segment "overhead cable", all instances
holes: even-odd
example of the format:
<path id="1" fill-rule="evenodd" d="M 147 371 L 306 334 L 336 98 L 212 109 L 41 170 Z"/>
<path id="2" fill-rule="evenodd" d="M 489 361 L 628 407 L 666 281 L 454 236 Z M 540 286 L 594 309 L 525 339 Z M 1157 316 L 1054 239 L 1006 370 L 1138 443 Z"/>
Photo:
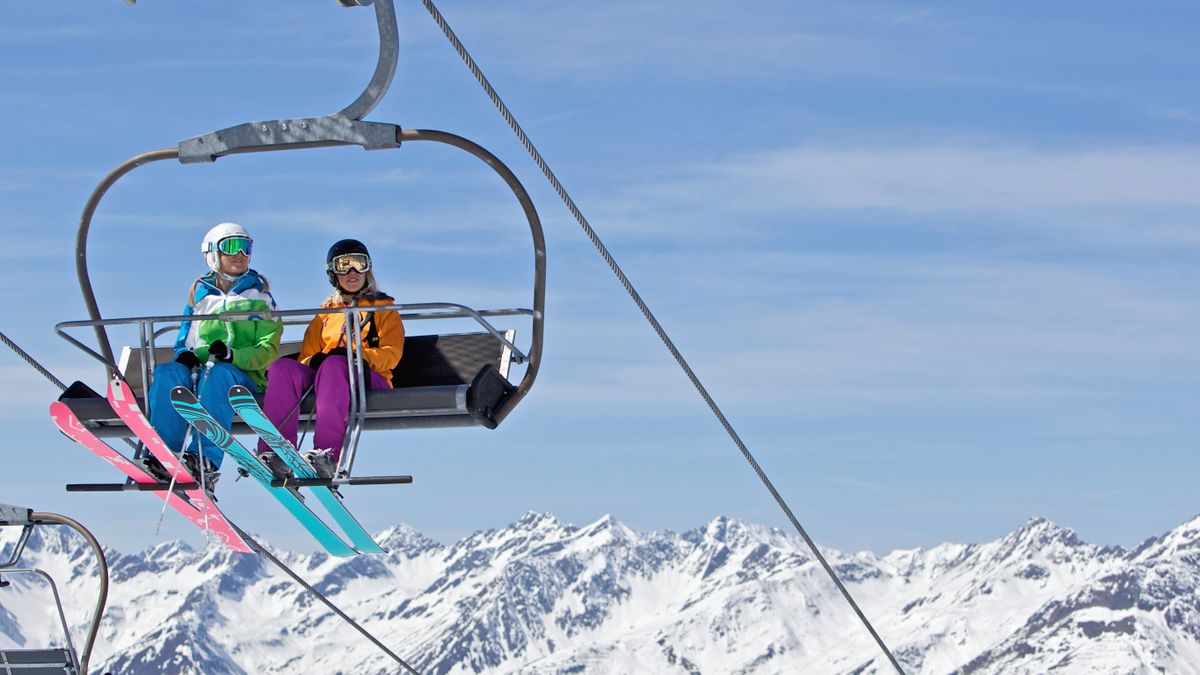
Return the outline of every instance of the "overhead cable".
<path id="1" fill-rule="evenodd" d="M 415 675 L 421 675 L 413 667 L 337 606 L 322 593 L 301 577 L 243 530 L 232 523 L 234 528 L 251 547 L 260 555 L 265 557 L 276 565 L 295 581 L 314 595 L 331 610 L 353 627 L 405 670 Z"/>
<path id="2" fill-rule="evenodd" d="M 427 10 L 510 127 L 521 143 L 580 226 L 694 387 L 800 535 L 896 670 L 903 675 L 904 671 L 816 545 L 807 533 L 747 447 L 701 382 L 642 298 L 548 165 L 438 9 L 431 0 L 421 0 Z"/>

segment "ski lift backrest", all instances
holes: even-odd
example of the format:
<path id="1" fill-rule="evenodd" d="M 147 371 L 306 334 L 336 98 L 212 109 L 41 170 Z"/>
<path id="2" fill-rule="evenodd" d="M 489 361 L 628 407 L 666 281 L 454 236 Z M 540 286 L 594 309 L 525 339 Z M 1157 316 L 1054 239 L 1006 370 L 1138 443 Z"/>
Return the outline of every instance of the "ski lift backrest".
<path id="1" fill-rule="evenodd" d="M 118 364 L 122 377 L 138 399 L 144 399 L 147 390 L 142 376 L 145 350 L 135 346 L 123 346 Z M 175 357 L 173 347 L 155 347 L 154 352 L 154 364 L 170 363 Z M 300 350 L 300 342 L 287 342 L 280 345 L 278 357 L 294 357 Z"/>
<path id="2" fill-rule="evenodd" d="M 502 376 L 507 378 L 511 353 L 489 333 L 471 333 L 467 334 L 406 336 L 403 358 L 392 373 L 393 386 L 397 387 L 463 384 L 470 383 L 482 368 L 489 363 L 494 364 Z M 512 341 L 511 331 L 505 336 Z"/>
<path id="3" fill-rule="evenodd" d="M 455 334 L 406 336 L 403 357 L 392 373 L 393 388 L 469 384 L 485 365 L 492 363 L 502 377 L 507 378 L 511 357 L 510 351 L 489 332 Z M 139 399 L 144 399 L 146 392 L 142 376 L 143 350 L 126 345 L 122 350 L 119 365 L 124 379 Z M 280 344 L 278 358 L 293 358 L 300 353 L 301 341 L 289 341 Z M 156 347 L 155 362 L 159 364 L 173 361 L 174 353 L 172 347 Z M 515 333 L 509 331 L 504 335 L 511 341 Z"/>

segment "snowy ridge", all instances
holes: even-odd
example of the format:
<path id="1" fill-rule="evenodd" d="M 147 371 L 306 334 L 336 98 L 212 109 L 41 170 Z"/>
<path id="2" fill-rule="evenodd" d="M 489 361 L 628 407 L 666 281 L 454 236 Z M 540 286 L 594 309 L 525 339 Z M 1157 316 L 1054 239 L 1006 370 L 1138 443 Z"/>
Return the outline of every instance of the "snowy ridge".
<path id="1" fill-rule="evenodd" d="M 893 670 L 801 541 L 784 532 L 723 517 L 687 533 L 638 533 L 607 516 L 580 528 L 546 514 L 528 513 L 505 528 L 478 532 L 446 547 L 401 524 L 378 534 L 388 555 L 348 559 L 280 553 L 280 557 L 423 673 L 885 673 Z M 1071 531 L 1037 518 L 994 542 L 897 551 L 885 556 L 825 552 L 855 598 L 909 673 L 1065 673 L 1200 672 L 1200 517 L 1131 550 L 1086 544 Z M 216 548 L 198 552 L 172 541 L 132 555 L 108 551 L 113 587 L 92 665 L 125 674 L 160 673 L 393 673 L 397 666 L 266 561 Z M 58 581 L 78 641 L 95 596 L 95 565 L 72 533 L 40 527 L 22 562 L 44 568 Z M 60 631 L 45 610 L 45 588 L 17 579 L 0 593 L 0 647 L 52 645 Z"/>

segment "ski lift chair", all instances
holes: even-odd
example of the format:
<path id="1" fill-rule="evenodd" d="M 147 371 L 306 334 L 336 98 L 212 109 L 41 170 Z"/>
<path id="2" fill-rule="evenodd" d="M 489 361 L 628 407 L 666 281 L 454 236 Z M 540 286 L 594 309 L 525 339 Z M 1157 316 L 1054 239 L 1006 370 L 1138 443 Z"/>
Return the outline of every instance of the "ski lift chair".
<path id="1" fill-rule="evenodd" d="M 57 648 L 9 649 L 0 650 L 0 675 L 67 675 L 86 674 L 90 656 L 99 627 L 99 622 L 107 598 L 108 580 L 107 565 L 101 548 L 91 533 L 74 520 L 55 514 L 34 512 L 30 509 L 0 503 L 0 527 L 14 526 L 23 528 L 7 562 L 0 564 L 0 593 L 4 593 L 10 582 L 3 580 L 4 576 L 29 574 L 44 579 L 50 587 L 64 636 L 65 647 Z M 100 572 L 100 588 L 98 604 L 93 615 L 81 656 L 75 650 L 59 593 L 53 578 L 42 569 L 18 567 L 33 527 L 47 524 L 58 524 L 70 526 L 80 532 L 87 539 L 98 559 Z"/>
<path id="2" fill-rule="evenodd" d="M 477 333 L 418 336 L 406 339 L 405 354 L 393 375 L 394 390 L 367 391 L 362 382 L 354 382 L 355 368 L 351 367 L 352 387 L 351 416 L 340 472 L 349 473 L 360 433 L 365 430 L 481 426 L 494 429 L 527 394 L 537 376 L 542 351 L 546 263 L 545 242 L 537 212 L 525 188 L 504 163 L 477 143 L 442 131 L 402 129 L 399 125 L 362 121 L 389 88 L 397 63 L 398 41 L 393 0 L 338 2 L 345 7 L 374 4 L 380 39 L 380 53 L 373 78 L 359 98 L 343 110 L 323 117 L 252 122 L 181 141 L 176 148 L 165 148 L 136 155 L 112 170 L 95 188 L 82 213 L 76 241 L 76 267 L 90 320 L 60 323 L 55 329 L 62 337 L 106 365 L 108 375 L 146 382 L 153 366 L 166 356 L 153 342 L 163 322 L 180 321 L 186 317 L 148 317 L 102 320 L 87 268 L 87 241 L 91 222 L 101 199 L 118 180 L 138 167 L 172 158 L 184 164 L 205 165 L 224 157 L 238 154 L 339 146 L 358 146 L 368 150 L 397 149 L 405 142 L 434 142 L 466 151 L 491 167 L 515 195 L 529 225 L 532 240 L 534 271 L 532 309 L 477 310 L 453 303 L 390 306 L 402 312 L 405 319 L 473 317 L 485 330 Z M 77 382 L 62 397 L 77 416 L 99 436 L 133 436 L 96 392 Z M 490 316 L 529 315 L 531 326 L 529 351 L 518 350 L 512 341 L 512 333 L 499 331 L 486 320 Z M 106 329 L 115 324 L 138 324 L 141 344 L 129 350 L 118 365 Z M 99 350 L 94 350 L 66 333 L 66 329 L 84 326 L 94 328 Z M 356 312 L 348 312 L 348 344 L 361 344 L 361 326 Z M 514 384 L 507 379 L 509 363 L 525 364 L 523 379 Z M 313 314 L 316 309 L 274 313 L 285 318 Z M 300 412 L 311 417 L 311 405 Z M 231 312 L 226 320 L 239 318 Z"/>

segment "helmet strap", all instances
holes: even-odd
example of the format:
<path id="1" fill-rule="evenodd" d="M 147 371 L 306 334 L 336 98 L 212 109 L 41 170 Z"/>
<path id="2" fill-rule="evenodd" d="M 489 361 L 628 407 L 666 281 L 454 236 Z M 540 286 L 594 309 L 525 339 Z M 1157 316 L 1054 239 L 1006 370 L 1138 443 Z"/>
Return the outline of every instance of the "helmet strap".
<path id="1" fill-rule="evenodd" d="M 245 273 L 236 276 L 227 274 L 222 272 L 218 269 L 213 272 L 221 279 L 225 281 L 230 283 L 231 285 L 244 276 L 245 276 Z"/>

